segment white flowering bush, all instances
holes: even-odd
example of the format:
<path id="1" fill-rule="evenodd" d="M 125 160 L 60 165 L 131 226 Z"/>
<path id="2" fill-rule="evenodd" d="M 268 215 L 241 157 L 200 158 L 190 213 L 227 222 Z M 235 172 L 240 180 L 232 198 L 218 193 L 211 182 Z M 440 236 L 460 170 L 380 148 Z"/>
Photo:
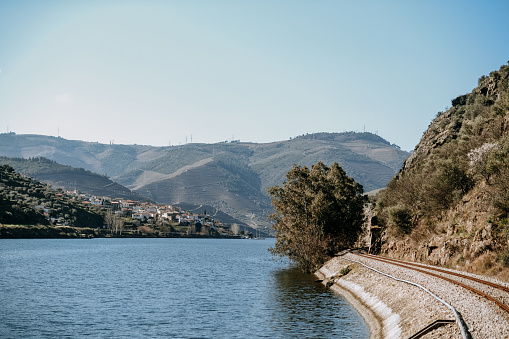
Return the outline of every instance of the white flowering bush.
<path id="1" fill-rule="evenodd" d="M 484 143 L 481 147 L 471 150 L 467 155 L 469 159 L 469 167 L 473 174 L 479 175 L 483 177 L 488 181 L 489 180 L 490 172 L 488 171 L 486 166 L 488 158 L 491 152 L 494 148 L 498 146 L 498 143 Z"/>

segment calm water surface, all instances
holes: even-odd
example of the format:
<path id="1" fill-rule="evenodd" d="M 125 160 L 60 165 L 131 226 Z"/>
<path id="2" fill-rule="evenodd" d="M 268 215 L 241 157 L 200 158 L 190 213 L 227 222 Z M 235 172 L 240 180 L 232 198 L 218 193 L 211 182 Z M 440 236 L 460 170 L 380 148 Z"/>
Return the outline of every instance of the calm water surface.
<path id="1" fill-rule="evenodd" d="M 285 262 L 273 261 L 267 250 L 275 240 L 159 239 L 131 239 L 53 240 L 32 239 L 28 240 L 0 240 L 0 338 L 57 337 L 124 338 L 128 337 L 211 338 L 369 338 L 369 330 L 361 317 L 346 300 L 314 282 L 314 276 L 301 273 Z"/>

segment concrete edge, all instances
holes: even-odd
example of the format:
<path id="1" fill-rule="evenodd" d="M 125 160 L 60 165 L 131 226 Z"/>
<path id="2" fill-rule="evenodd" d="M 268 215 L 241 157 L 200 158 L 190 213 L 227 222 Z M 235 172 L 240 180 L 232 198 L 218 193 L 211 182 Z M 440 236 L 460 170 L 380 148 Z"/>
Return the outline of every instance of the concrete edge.
<path id="1" fill-rule="evenodd" d="M 365 304 L 362 300 L 349 290 L 343 287 L 336 283 L 331 286 L 331 290 L 345 297 L 347 300 L 357 311 L 364 319 L 369 328 L 370 332 L 370 339 L 383 339 L 383 320 L 377 316 L 375 312 Z M 319 279 L 324 281 L 324 285 L 327 279 L 326 275 L 320 270 L 314 273 Z"/>

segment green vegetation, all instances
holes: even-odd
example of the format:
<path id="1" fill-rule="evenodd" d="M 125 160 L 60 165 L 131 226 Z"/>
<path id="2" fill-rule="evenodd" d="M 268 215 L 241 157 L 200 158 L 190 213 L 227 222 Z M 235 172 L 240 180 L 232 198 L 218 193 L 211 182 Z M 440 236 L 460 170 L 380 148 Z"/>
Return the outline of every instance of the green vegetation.
<path id="1" fill-rule="evenodd" d="M 509 267 L 509 247 L 507 247 L 499 256 L 499 260 L 500 260 L 502 265 L 505 267 Z"/>
<path id="2" fill-rule="evenodd" d="M 54 190 L 48 185 L 42 183 L 27 176 L 16 173 L 12 167 L 8 165 L 2 165 L 0 168 L 0 223 L 24 225 L 34 225 L 39 224 L 43 225 L 56 224 L 80 227 L 89 227 L 93 228 L 102 227 L 103 223 L 103 217 L 95 210 L 91 207 L 86 207 L 79 202 L 73 201 L 63 194 L 63 190 Z"/>
<path id="3" fill-rule="evenodd" d="M 346 267 L 340 270 L 340 275 L 343 276 L 347 275 L 348 273 L 352 271 L 352 268 L 349 266 Z"/>
<path id="4" fill-rule="evenodd" d="M 294 166 L 286 175 L 287 180 L 282 187 L 276 186 L 268 190 L 275 212 L 271 217 L 275 222 L 273 228 L 277 233 L 275 246 L 271 249 L 272 255 L 286 256 L 291 260 L 297 262 L 302 269 L 309 272 L 315 270 L 334 254 L 343 249 L 352 246 L 360 233 L 363 220 L 363 205 L 366 200 L 363 194 L 362 186 L 346 175 L 343 169 L 335 162 L 330 168 L 319 161 L 310 171 L 307 167 Z"/>
<path id="5" fill-rule="evenodd" d="M 118 236 L 141 237 L 234 237 L 233 231 L 218 221 L 204 214 L 200 214 L 196 218 L 188 212 L 153 203 L 127 200 L 113 201 L 108 197 L 103 197 L 99 200 L 96 196 L 68 194 L 61 189 L 53 189 L 50 185 L 42 183 L 24 174 L 17 173 L 10 165 L 0 165 L 0 238 L 85 238 Z M 128 207 L 120 209 L 121 203 Z M 152 214 L 145 211 L 152 210 Z M 137 214 L 136 220 L 133 212 Z M 28 160 L 27 167 L 31 164 Z"/>
<path id="6" fill-rule="evenodd" d="M 112 181 L 106 176 L 97 174 L 82 168 L 76 168 L 60 164 L 52 160 L 42 157 L 30 158 L 26 159 L 20 158 L 16 158 L 0 157 L 0 165 L 6 164 L 12 167 L 17 172 L 37 179 L 53 186 L 62 188 L 65 190 L 74 190 L 76 189 L 82 193 L 100 196 L 106 196 L 136 200 L 146 200 L 146 199 L 119 184 Z"/>
<path id="7" fill-rule="evenodd" d="M 495 270 L 494 262 L 498 256 L 503 265 L 507 265 L 507 235 L 500 229 L 505 225 L 509 212 L 509 65 L 504 65 L 499 70 L 479 79 L 478 87 L 468 94 L 462 95 L 452 101 L 452 107 L 445 112 L 440 112 L 431 124 L 413 153 L 406 161 L 400 172 L 376 198 L 376 212 L 380 225 L 385 228 L 389 241 L 413 242 L 410 246 L 423 247 L 426 242 L 432 243 L 437 235 L 446 234 L 457 239 L 454 243 L 459 245 L 450 246 L 450 258 L 443 258 L 450 264 L 454 261 L 470 266 L 472 270 Z"/>
<path id="8" fill-rule="evenodd" d="M 506 116 L 509 109 L 509 66 L 502 66 L 499 71 L 492 72 L 490 76 L 479 79 L 479 86 L 472 93 L 460 96 L 452 101 L 453 107 L 444 113 L 440 113 L 430 126 L 413 155 L 407 160 L 403 169 L 389 184 L 386 190 L 378 198 L 378 211 L 386 225 L 398 228 L 417 225 L 419 220 L 430 220 L 457 203 L 474 187 L 479 185 L 483 182 L 487 184 L 492 200 L 493 206 L 497 207 L 501 215 L 507 214 L 509 207 L 507 192 L 509 187 L 509 139 Z M 394 215 L 394 210 L 407 211 L 410 215 L 404 218 L 403 222 Z"/>
<path id="9" fill-rule="evenodd" d="M 0 224 L 0 238 L 5 239 L 28 238 L 79 238 L 88 239 L 96 237 L 103 237 L 108 235 L 104 230 L 96 228 L 83 228 L 64 226 L 38 225 L 12 225 Z"/>
<path id="10" fill-rule="evenodd" d="M 60 174 L 58 175 L 66 174 L 72 172 L 84 172 L 89 174 L 93 174 L 92 173 L 81 168 L 74 168 L 70 166 L 61 165 L 56 162 L 49 159 L 43 157 L 29 158 L 30 159 L 16 158 L 0 157 L 0 163 L 8 165 L 15 169 L 18 172 L 34 177 L 37 175 L 50 174 Z"/>

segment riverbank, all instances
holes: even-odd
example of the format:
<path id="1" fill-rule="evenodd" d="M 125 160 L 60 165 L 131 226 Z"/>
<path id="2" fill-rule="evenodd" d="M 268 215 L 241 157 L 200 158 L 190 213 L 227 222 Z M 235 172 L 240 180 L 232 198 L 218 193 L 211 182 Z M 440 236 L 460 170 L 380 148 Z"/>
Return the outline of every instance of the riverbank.
<path id="1" fill-rule="evenodd" d="M 67 239 L 74 239 L 109 238 L 113 237 L 120 238 L 217 238 L 240 239 L 240 236 L 208 236 L 196 234 L 164 233 L 165 234 L 155 233 L 150 234 L 138 232 L 124 232 L 121 234 L 112 234 L 110 230 L 93 228 L 84 228 L 65 226 L 28 225 L 0 225 L 0 239 Z"/>
<path id="2" fill-rule="evenodd" d="M 402 268 L 368 259 L 362 258 L 350 252 L 332 259 L 316 272 L 317 276 L 338 293 L 343 295 L 358 311 L 364 318 L 370 329 L 372 338 L 409 338 L 433 322 L 439 320 L 455 321 L 454 313 L 447 307 L 425 291 L 415 286 L 383 275 L 347 259 L 359 261 L 370 267 L 391 275 L 399 279 L 411 281 L 424 286 L 436 295 L 452 305 L 462 316 L 473 338 L 483 338 L 509 337 L 509 316 L 504 313 L 495 305 L 481 299 L 475 294 L 463 290 L 444 281 Z M 461 338 L 461 333 L 456 321 L 435 329 L 420 338 Z"/>

